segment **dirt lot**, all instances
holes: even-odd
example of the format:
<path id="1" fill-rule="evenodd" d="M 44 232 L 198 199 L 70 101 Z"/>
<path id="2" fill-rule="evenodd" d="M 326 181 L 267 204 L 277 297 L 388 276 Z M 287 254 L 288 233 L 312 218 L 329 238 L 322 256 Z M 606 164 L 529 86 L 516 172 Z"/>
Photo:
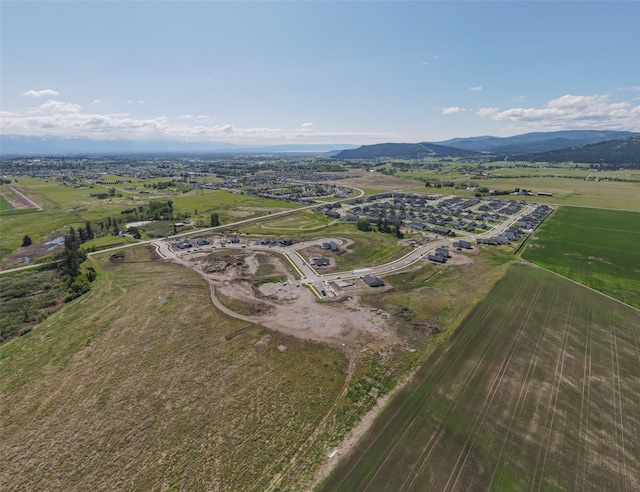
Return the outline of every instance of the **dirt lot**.
<path id="1" fill-rule="evenodd" d="M 400 344 L 399 338 L 388 329 L 385 313 L 361 306 L 359 302 L 360 290 L 369 288 L 357 284 L 340 297 L 325 301 L 318 300 L 309 289 L 298 282 L 285 267 L 277 256 L 262 252 L 248 251 L 231 251 L 224 253 L 173 256 L 172 260 L 194 269 L 206 278 L 218 296 L 238 300 L 252 314 L 234 314 L 238 318 L 253 322 L 274 330 L 301 338 L 314 340 L 355 349 L 370 344 L 387 346 Z M 286 277 L 285 281 L 264 283 L 255 288 L 253 282 L 257 277 L 258 269 L 265 264 L 272 265 L 270 276 Z M 229 314 L 229 309 L 223 309 Z"/>

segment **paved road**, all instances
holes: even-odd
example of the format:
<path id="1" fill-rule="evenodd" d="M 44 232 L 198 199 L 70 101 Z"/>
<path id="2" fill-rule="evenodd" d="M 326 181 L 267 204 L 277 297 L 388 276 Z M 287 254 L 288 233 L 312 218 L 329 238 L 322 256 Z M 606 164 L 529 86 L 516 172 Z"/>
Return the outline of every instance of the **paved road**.
<path id="1" fill-rule="evenodd" d="M 287 247 L 281 246 L 264 246 L 250 242 L 242 244 L 226 244 L 224 248 L 258 250 L 275 252 L 285 255 L 298 271 L 301 277 L 300 282 L 311 286 L 316 290 L 316 295 L 323 297 L 322 290 L 329 296 L 335 295 L 328 284 L 339 279 L 347 280 L 361 277 L 365 275 L 384 276 L 404 269 L 423 259 L 437 248 L 451 246 L 458 238 L 442 238 L 426 244 L 419 246 L 401 258 L 382 265 L 360 268 L 349 271 L 326 274 L 318 273 L 296 250 L 325 242 L 332 241 L 341 242 L 334 238 L 322 238 L 295 244 Z M 491 237 L 502 233 L 525 215 L 529 214 L 535 209 L 535 205 L 528 205 L 522 210 L 490 230 L 479 234 L 468 234 L 463 237 L 469 241 L 484 237 Z"/>
<path id="2" fill-rule="evenodd" d="M 319 297 L 324 290 L 328 296 L 333 293 L 327 283 L 340 279 L 349 279 L 358 278 L 365 275 L 382 276 L 407 268 L 437 248 L 451 245 L 455 239 L 443 238 L 418 247 L 403 257 L 383 265 L 361 268 L 350 271 L 327 274 L 320 274 L 298 253 L 297 249 L 324 242 L 332 241 L 341 242 L 334 238 L 321 238 L 286 247 L 280 246 L 267 246 L 256 244 L 224 244 L 228 248 L 237 249 L 248 248 L 252 250 L 274 251 L 285 255 L 297 270 L 303 284 L 308 284 L 315 289 Z M 202 233 L 223 230 L 264 220 L 268 220 L 292 214 L 302 210 L 314 208 L 320 204 L 315 204 L 255 218 L 246 219 L 222 226 L 213 227 L 190 231 L 170 236 L 166 239 L 174 240 L 180 237 Z M 472 240 L 482 237 L 489 237 L 502 233 L 522 217 L 530 213 L 535 209 L 536 205 L 530 204 L 507 220 L 497 225 L 492 229 L 480 234 L 469 234 L 464 236 L 465 239 Z M 101 254 L 120 250 L 142 244 L 154 244 L 161 255 L 166 257 L 190 253 L 175 253 L 168 246 L 164 240 L 152 239 L 113 247 L 95 252 L 87 255 Z M 34 264 L 1 271 L 0 274 L 8 273 L 38 267 Z M 336 202 L 354 199 L 351 197 L 346 199 L 336 200 Z M 364 192 L 360 190 L 360 197 Z"/>

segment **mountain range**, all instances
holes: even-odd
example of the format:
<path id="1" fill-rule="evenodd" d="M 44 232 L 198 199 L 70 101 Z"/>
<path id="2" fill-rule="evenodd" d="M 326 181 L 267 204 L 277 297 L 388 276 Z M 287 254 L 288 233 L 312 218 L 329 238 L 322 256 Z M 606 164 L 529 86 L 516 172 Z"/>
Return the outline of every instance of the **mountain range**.
<path id="1" fill-rule="evenodd" d="M 10 135 L 0 135 L 0 155 L 111 154 L 142 153 L 150 154 L 167 153 L 300 153 L 305 152 L 327 154 L 337 160 L 360 159 L 367 160 L 441 158 L 514 160 L 527 161 L 592 163 L 610 167 L 640 167 L 640 134 L 626 131 L 580 130 L 529 133 L 508 137 L 484 136 L 452 139 L 438 142 L 398 143 L 382 143 L 357 147 L 349 144 L 314 144 L 280 145 L 253 147 L 220 142 L 139 141 L 129 140 L 95 140 L 87 138 L 33 137 Z"/>
<path id="2" fill-rule="evenodd" d="M 146 154 L 161 153 L 274 153 L 307 152 L 327 153 L 357 147 L 351 144 L 294 144 L 254 146 L 240 145 L 224 142 L 149 141 L 128 140 L 124 139 L 102 140 L 97 140 L 84 137 L 37 137 L 14 135 L 0 135 L 0 155 L 46 155 L 69 154 L 113 154 L 142 153 Z"/>
<path id="3" fill-rule="evenodd" d="M 633 137 L 640 134 L 624 131 L 574 130 L 570 131 L 543 132 L 529 133 L 508 137 L 500 137 L 486 136 L 452 139 L 433 143 L 423 142 L 416 144 L 385 144 L 367 145 L 339 152 L 333 155 L 337 159 L 372 159 L 397 158 L 414 159 L 428 157 L 438 157 L 438 158 L 475 156 L 479 153 L 502 157 L 511 154 L 524 154 L 545 152 Z"/>

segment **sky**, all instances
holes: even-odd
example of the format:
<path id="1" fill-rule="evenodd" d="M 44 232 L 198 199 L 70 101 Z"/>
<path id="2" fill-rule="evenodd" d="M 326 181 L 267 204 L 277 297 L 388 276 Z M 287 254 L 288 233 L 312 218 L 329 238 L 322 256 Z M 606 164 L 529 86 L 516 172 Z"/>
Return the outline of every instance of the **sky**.
<path id="1" fill-rule="evenodd" d="M 293 1 L 226 2 L 214 1 L 50 1 L 0 1 L 0 133 L 6 135 L 85 137 L 96 139 L 158 140 L 231 143 L 240 145 L 413 142 L 485 135 L 506 136 L 535 131 L 594 129 L 640 131 L 640 2 L 401 1 Z"/>

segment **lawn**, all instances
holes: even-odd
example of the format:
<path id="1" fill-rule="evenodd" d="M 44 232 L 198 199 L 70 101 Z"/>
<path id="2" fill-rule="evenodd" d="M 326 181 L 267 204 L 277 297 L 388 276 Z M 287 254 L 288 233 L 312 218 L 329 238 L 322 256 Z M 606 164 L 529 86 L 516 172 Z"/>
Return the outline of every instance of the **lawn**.
<path id="1" fill-rule="evenodd" d="M 325 491 L 404 490 L 637 490 L 640 486 L 640 371 L 639 360 L 640 312 L 532 265 L 514 265 L 460 326 L 454 335 L 435 352 L 404 389 L 390 402 L 351 455 L 345 459 L 319 489 Z"/>
<path id="2" fill-rule="evenodd" d="M 640 307 L 640 213 L 633 212 L 573 207 L 561 207 L 543 223 L 523 253 L 524 258 L 551 270 L 582 283 L 634 306 Z"/>

